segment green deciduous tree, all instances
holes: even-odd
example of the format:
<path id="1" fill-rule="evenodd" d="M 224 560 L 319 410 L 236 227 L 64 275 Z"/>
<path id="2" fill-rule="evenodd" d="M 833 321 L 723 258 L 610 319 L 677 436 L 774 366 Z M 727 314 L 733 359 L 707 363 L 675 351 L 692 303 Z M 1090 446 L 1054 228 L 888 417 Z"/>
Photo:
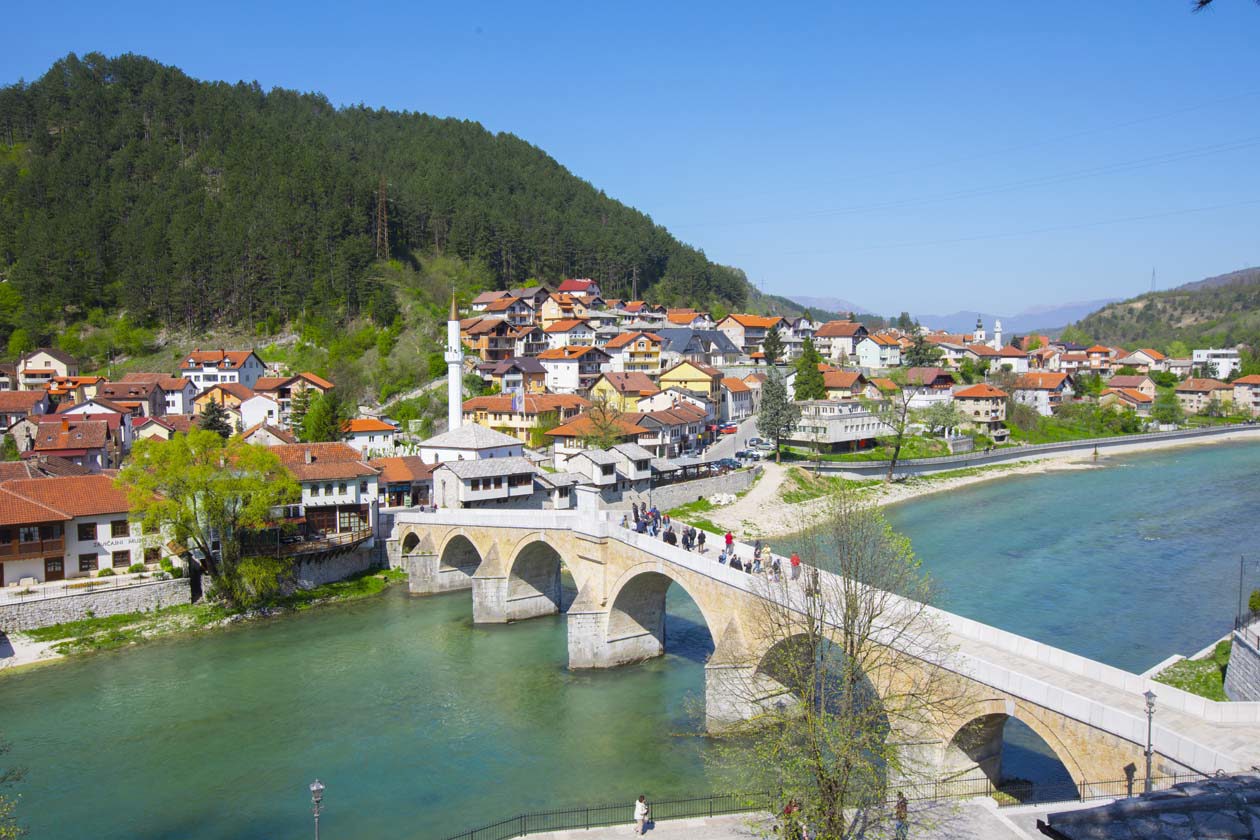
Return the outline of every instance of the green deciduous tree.
<path id="1" fill-rule="evenodd" d="M 898 368 L 892 370 L 887 377 L 898 386 L 895 390 L 885 391 L 879 399 L 863 398 L 862 403 L 878 420 L 883 431 L 876 437 L 880 444 L 889 449 L 889 463 L 885 478 L 886 483 L 891 482 L 912 421 L 910 403 L 914 395 L 912 391 L 907 385 L 905 369 Z"/>
<path id="2" fill-rule="evenodd" d="M 1162 393 L 1155 398 L 1151 411 L 1151 417 L 1162 424 L 1178 424 L 1184 421 L 1184 413 L 1180 401 L 1174 393 Z"/>
<path id="3" fill-rule="evenodd" d="M 719 758 L 744 788 L 773 791 L 782 798 L 775 810 L 793 800 L 801 811 L 790 819 L 807 822 L 816 838 L 843 840 L 890 836 L 889 784 L 894 778 L 908 784 L 930 780 L 934 771 L 913 746 L 942 721 L 959 718 L 972 700 L 943 667 L 951 654 L 947 633 L 929 606 L 935 595 L 906 538 L 893 532 L 876 507 L 859 502 L 852 490 L 843 490 L 834 497 L 826 521 L 801 536 L 799 553 L 807 566 L 803 581 L 756 579 L 759 598 L 754 619 L 761 644 L 751 651 L 718 649 L 713 656 L 732 668 L 728 690 L 738 706 L 751 711 L 752 717 L 744 721 L 714 720 L 725 734 L 719 740 Z M 781 836 L 799 836 L 790 826 Z"/>
<path id="4" fill-rule="evenodd" d="M 806 337 L 803 342 L 802 356 L 795 362 L 794 392 L 796 401 L 826 399 L 826 390 L 824 374 L 819 369 L 822 360 L 811 338 Z"/>
<path id="5" fill-rule="evenodd" d="M 761 399 L 757 416 L 757 428 L 761 434 L 774 441 L 777 464 L 780 459 L 780 442 L 795 427 L 800 417 L 800 409 L 789 397 L 784 379 L 776 367 L 770 367 L 768 376 L 761 389 Z"/>
<path id="6" fill-rule="evenodd" d="M 578 437 L 585 448 L 607 450 L 621 442 L 626 438 L 620 409 L 605 400 L 596 400 L 586 412 L 587 423 L 585 431 Z"/>
<path id="7" fill-rule="evenodd" d="M 211 431 L 193 428 L 188 434 L 177 434 L 169 441 L 137 440 L 129 463 L 118 475 L 117 484 L 127 490 L 131 510 L 148 532 L 168 534 L 170 539 L 192 550 L 206 573 L 215 581 L 215 595 L 235 605 L 241 594 L 240 566 L 244 533 L 268 524 L 273 507 L 294 502 L 300 498 L 299 485 L 269 448 L 247 444 L 239 436 L 227 439 Z"/>
<path id="8" fill-rule="evenodd" d="M 939 434 L 944 435 L 948 429 L 957 427 L 966 422 L 966 418 L 956 406 L 952 400 L 940 400 L 933 403 L 927 407 L 914 413 L 914 419 L 925 426 L 930 434 L 934 435 Z"/>

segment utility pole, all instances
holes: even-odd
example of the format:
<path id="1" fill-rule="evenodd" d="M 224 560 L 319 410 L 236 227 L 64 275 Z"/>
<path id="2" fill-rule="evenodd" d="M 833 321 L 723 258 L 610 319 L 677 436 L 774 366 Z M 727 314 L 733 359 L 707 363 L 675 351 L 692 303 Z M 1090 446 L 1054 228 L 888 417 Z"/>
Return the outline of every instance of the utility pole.
<path id="1" fill-rule="evenodd" d="M 1156 291 L 1157 287 L 1156 280 L 1156 270 L 1153 266 L 1151 274 L 1151 282 L 1150 291 L 1152 292 Z"/>
<path id="2" fill-rule="evenodd" d="M 385 177 L 382 173 L 379 180 L 376 214 L 376 244 L 377 258 L 381 260 L 387 260 L 389 256 L 388 221 L 387 206 L 387 187 Z"/>

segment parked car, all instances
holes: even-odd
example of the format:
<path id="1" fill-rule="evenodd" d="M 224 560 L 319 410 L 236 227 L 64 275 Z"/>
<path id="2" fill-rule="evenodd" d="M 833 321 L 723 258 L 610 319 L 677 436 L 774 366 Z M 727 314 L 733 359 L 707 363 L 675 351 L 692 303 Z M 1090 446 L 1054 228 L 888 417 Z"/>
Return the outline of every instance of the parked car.
<path id="1" fill-rule="evenodd" d="M 750 460 L 757 461 L 761 460 L 761 453 L 754 449 L 746 449 L 736 452 L 736 458 L 743 460 Z"/>
<path id="2" fill-rule="evenodd" d="M 760 441 L 755 446 L 756 450 L 764 452 L 772 452 L 776 449 L 773 443 L 766 441 Z"/>
<path id="3" fill-rule="evenodd" d="M 750 447 L 755 447 L 764 442 L 760 437 L 752 437 L 748 439 L 747 444 Z"/>
<path id="4" fill-rule="evenodd" d="M 729 470 L 736 470 L 741 468 L 742 466 L 738 460 L 734 458 L 723 458 L 713 463 L 719 465 L 722 469 Z"/>

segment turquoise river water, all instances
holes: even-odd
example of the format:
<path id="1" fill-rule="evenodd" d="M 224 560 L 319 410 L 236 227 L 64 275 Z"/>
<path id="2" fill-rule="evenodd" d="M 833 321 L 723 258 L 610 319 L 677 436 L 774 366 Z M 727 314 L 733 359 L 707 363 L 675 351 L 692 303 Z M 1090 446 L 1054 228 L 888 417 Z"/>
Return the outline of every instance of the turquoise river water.
<path id="1" fill-rule="evenodd" d="M 696 711 L 711 641 L 693 604 L 676 587 L 670 591 L 667 657 L 609 672 L 568 672 L 564 618 L 544 618 L 504 627 L 473 627 L 468 593 L 417 600 L 396 589 L 379 598 L 83 658 L 0 678 L 1 732 L 12 745 L 11 762 L 27 767 L 19 812 L 38 838 L 281 838 L 310 836 L 308 783 L 318 775 L 327 786 L 321 827 L 327 837 L 437 838 L 522 811 L 628 799 L 641 791 L 660 798 L 707 791 L 712 777 Z M 891 513 L 895 525 L 911 536 L 927 567 L 946 587 L 945 607 L 1125 667 L 1142 669 L 1171 652 L 1191 652 L 1224 632 L 1236 603 L 1238 555 L 1254 546 L 1260 529 L 1260 445 L 1228 445 L 1112 459 L 1110 469 L 1008 479 L 902 506 Z M 1012 745 L 1007 769 L 1025 776 L 1054 776 L 1035 745 Z"/>

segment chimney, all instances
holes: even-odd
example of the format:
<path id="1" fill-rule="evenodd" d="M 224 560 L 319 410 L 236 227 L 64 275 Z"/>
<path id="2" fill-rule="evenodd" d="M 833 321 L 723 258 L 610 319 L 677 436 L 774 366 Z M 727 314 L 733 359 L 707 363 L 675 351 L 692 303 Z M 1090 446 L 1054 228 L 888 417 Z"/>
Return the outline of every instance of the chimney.
<path id="1" fill-rule="evenodd" d="M 313 456 L 312 452 L 309 448 L 305 450 L 304 459 L 305 463 L 309 465 L 313 463 Z"/>

